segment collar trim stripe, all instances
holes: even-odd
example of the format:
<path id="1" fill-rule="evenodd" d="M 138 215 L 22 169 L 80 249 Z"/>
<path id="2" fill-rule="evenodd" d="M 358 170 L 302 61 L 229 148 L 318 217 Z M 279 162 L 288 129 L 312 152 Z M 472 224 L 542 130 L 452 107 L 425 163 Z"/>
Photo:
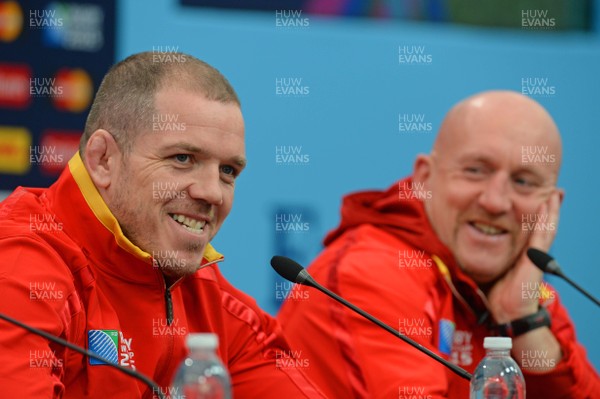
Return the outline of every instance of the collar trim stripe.
<path id="1" fill-rule="evenodd" d="M 73 177 L 88 205 L 98 220 L 113 234 L 118 245 L 125 250 L 133 255 L 137 258 L 150 263 L 151 261 L 151 255 L 142 250 L 131 242 L 123 233 L 118 222 L 102 198 L 92 181 L 84 165 L 78 151 L 71 159 L 68 164 L 71 173 Z"/>

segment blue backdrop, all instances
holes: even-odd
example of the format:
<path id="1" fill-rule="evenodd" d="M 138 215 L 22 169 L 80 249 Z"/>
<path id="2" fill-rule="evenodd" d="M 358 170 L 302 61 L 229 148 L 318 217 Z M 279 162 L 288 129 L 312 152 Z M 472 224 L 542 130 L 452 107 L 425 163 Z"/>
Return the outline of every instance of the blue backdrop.
<path id="1" fill-rule="evenodd" d="M 416 153 L 429 151 L 443 115 L 455 102 L 477 91 L 500 88 L 518 90 L 538 89 L 547 95 L 533 96 L 548 109 L 561 129 L 564 141 L 564 162 L 559 184 L 566 189 L 558 236 L 552 251 L 569 275 L 593 292 L 600 295 L 600 263 L 591 252 L 599 243 L 600 214 L 592 209 L 599 195 L 597 153 L 600 142 L 600 37 L 596 34 L 567 34 L 501 30 L 356 19 L 335 20 L 302 15 L 309 21 L 293 28 L 278 26 L 273 13 L 222 11 L 180 7 L 175 0 L 157 0 L 142 6 L 138 0 L 122 0 L 117 11 L 117 60 L 135 52 L 168 46 L 195 55 L 222 70 L 241 96 L 246 123 L 248 167 L 238 182 L 234 209 L 214 244 L 227 258 L 220 268 L 234 285 L 255 297 L 261 306 L 274 314 L 280 287 L 268 263 L 273 253 L 284 251 L 307 263 L 319 252 L 321 237 L 338 223 L 340 198 L 347 192 L 370 188 L 385 188 L 395 180 L 410 173 Z M 587 347 L 590 359 L 600 370 L 600 345 L 595 335 L 600 324 L 600 311 L 568 285 L 551 278 L 576 323 L 579 340 Z M 432 127 L 413 132 L 399 131 L 399 117 L 420 118 Z M 303 227 L 292 232 L 281 230 L 280 222 L 293 220 Z M 418 62 L 405 62 L 416 52 Z"/>

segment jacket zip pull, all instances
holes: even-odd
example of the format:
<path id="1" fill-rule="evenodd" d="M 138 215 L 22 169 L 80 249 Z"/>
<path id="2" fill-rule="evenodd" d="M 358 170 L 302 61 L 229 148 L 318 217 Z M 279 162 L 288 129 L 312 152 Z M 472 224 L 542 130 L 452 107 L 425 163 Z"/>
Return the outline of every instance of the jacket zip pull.
<path id="1" fill-rule="evenodd" d="M 173 305 L 172 300 L 171 293 L 170 289 L 167 288 L 165 291 L 166 314 L 167 319 L 167 323 L 170 327 L 173 321 Z"/>

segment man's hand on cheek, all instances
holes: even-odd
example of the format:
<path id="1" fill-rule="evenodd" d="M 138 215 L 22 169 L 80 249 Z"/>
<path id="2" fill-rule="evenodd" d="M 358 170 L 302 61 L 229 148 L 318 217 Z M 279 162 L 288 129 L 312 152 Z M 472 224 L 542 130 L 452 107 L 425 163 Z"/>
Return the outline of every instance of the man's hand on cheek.
<path id="1" fill-rule="evenodd" d="M 543 251 L 548 251 L 555 237 L 558 224 L 561 193 L 556 189 L 546 201 L 538 208 L 535 226 L 530 233 L 529 239 L 522 254 L 518 258 L 514 266 L 502 279 L 497 282 L 488 294 L 492 315 L 498 324 L 503 324 L 504 331 L 512 331 L 513 347 L 511 353 L 520 366 L 530 372 L 548 373 L 559 364 L 563 356 L 561 346 L 547 324 L 540 325 L 515 333 L 516 321 L 538 313 L 540 300 L 551 294 L 543 284 L 542 279 L 543 273 L 527 258 L 526 249 L 532 246 Z M 527 362 L 530 353 L 545 353 L 545 359 L 552 367 L 541 367 L 534 366 Z M 506 329 L 507 324 L 510 328 Z"/>
<path id="2" fill-rule="evenodd" d="M 556 235 L 559 217 L 560 199 L 560 192 L 556 189 L 543 204 L 536 210 L 535 226 L 531 226 L 528 241 L 523 251 L 512 268 L 492 287 L 488 294 L 490 309 L 497 323 L 502 324 L 535 313 L 538 309 L 540 298 L 544 293 L 542 279 L 543 274 L 528 258 L 526 254 L 527 248 L 534 247 L 543 251 L 548 251 Z"/>

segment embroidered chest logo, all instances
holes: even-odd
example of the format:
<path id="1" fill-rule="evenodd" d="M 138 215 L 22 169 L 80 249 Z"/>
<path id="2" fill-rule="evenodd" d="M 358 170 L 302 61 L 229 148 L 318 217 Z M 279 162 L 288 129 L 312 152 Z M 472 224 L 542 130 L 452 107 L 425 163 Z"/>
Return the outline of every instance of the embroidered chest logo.
<path id="1" fill-rule="evenodd" d="M 90 351 L 106 359 L 111 363 L 134 369 L 136 369 L 135 364 L 134 353 L 132 349 L 132 338 L 126 339 L 121 331 L 114 330 L 88 330 L 88 347 Z M 105 362 L 90 358 L 89 361 L 90 365 L 103 365 L 107 363 Z"/>
<path id="2" fill-rule="evenodd" d="M 473 358 L 472 354 L 473 348 L 472 339 L 473 333 L 468 331 L 456 330 L 454 334 L 453 344 L 452 351 L 451 360 L 452 362 L 461 366 L 470 366 L 473 362 Z"/>

